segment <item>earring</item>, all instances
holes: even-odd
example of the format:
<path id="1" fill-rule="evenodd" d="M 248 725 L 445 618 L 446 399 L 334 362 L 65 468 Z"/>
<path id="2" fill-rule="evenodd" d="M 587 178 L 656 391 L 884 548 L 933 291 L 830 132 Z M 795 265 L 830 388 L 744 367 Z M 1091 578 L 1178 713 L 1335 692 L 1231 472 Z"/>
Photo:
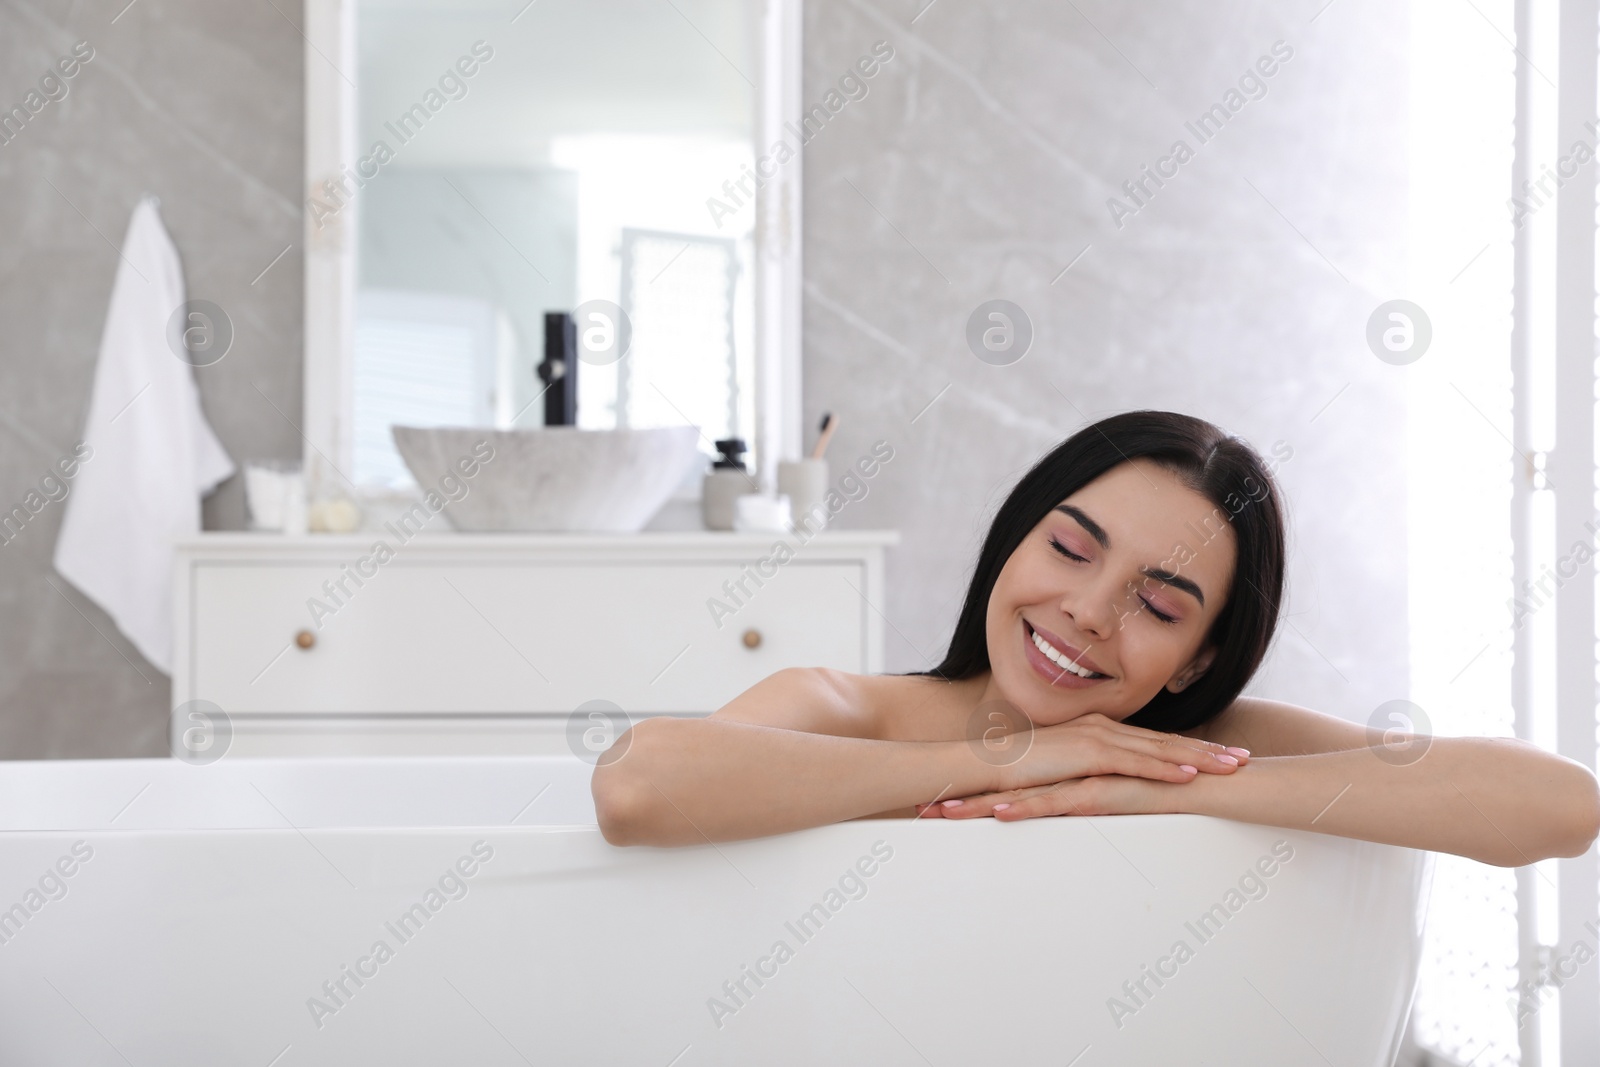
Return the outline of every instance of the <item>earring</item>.
<path id="1" fill-rule="evenodd" d="M 1183 679 L 1180 679 L 1175 682 L 1175 687 L 1180 690 L 1186 683 Z"/>

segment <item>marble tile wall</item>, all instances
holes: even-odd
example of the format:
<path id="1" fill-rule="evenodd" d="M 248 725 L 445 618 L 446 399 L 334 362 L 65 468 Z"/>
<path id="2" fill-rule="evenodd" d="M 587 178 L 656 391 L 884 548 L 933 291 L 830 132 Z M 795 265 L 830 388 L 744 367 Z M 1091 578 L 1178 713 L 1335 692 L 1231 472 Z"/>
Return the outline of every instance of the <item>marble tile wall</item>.
<path id="1" fill-rule="evenodd" d="M 302 279 L 300 254 L 303 106 L 302 37 L 281 11 L 298 18 L 300 5 L 174 0 L 10 0 L 0 6 L 0 108 L 19 104 L 57 60 L 85 41 L 94 55 L 67 84 L 66 97 L 48 104 L 0 148 L 0 486 L 8 509 L 83 432 L 97 352 L 122 240 L 134 205 L 145 192 L 159 196 L 164 223 L 182 255 L 191 298 L 212 300 L 230 315 L 236 338 L 224 359 L 195 372 L 204 410 L 233 459 L 299 459 Z M 50 563 L 62 510 L 53 504 L 0 552 L 0 758 L 166 755 L 169 679 L 145 661 L 103 612 L 52 571 Z M 242 477 L 223 483 L 203 507 L 207 528 L 243 527 Z"/>
<path id="2" fill-rule="evenodd" d="M 1041 0 L 814 0 L 806 5 L 804 99 L 816 104 L 880 41 L 894 56 L 807 143 L 804 159 L 804 414 L 810 427 L 828 410 L 841 419 L 829 452 L 843 465 L 884 437 L 897 456 L 838 525 L 899 528 L 903 541 L 890 555 L 885 613 L 889 670 L 923 669 L 941 658 L 989 517 L 1014 481 L 1043 453 L 1087 423 L 1125 409 L 1162 407 L 1204 416 L 1267 451 L 1280 439 L 1295 450 L 1280 472 L 1291 515 L 1288 618 L 1250 692 L 1364 720 L 1379 703 L 1405 694 L 1407 679 L 1406 547 L 1403 371 L 1377 360 L 1362 339 L 1375 305 L 1404 293 L 1407 208 L 1407 22 L 1387 5 L 1354 0 L 1266 5 L 1234 2 L 1145 5 Z M 980 362 L 966 344 L 966 321 L 981 302 L 1000 298 L 1022 307 L 1035 333 L 1027 355 L 1006 367 Z M 1138 205 L 1123 190 L 1183 140 L 1191 151 Z M 1198 127 L 1211 105 L 1237 103 L 1224 122 Z M 1273 73 L 1238 86 L 1264 56 Z"/>

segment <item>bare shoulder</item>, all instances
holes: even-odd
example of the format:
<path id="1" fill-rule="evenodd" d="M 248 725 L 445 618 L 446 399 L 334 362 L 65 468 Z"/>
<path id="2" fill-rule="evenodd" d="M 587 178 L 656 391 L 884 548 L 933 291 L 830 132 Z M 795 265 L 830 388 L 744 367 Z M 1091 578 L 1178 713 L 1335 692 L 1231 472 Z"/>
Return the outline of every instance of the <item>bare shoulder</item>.
<path id="1" fill-rule="evenodd" d="M 840 736 L 870 738 L 879 736 L 879 719 L 864 677 L 829 668 L 795 667 L 780 670 L 758 682 L 712 714 L 709 718 Z"/>
<path id="2" fill-rule="evenodd" d="M 1190 736 L 1226 745 L 1246 748 L 1256 757 L 1300 755 L 1365 747 L 1368 742 L 1366 727 L 1342 718 L 1286 702 L 1253 697 L 1239 697 L 1227 708 L 1209 721 L 1184 733 Z"/>
<path id="3" fill-rule="evenodd" d="M 900 741 L 944 741 L 964 739 L 982 680 L 951 681 L 926 675 L 887 675 L 860 676 L 859 682 L 864 701 L 873 708 L 881 739 Z"/>

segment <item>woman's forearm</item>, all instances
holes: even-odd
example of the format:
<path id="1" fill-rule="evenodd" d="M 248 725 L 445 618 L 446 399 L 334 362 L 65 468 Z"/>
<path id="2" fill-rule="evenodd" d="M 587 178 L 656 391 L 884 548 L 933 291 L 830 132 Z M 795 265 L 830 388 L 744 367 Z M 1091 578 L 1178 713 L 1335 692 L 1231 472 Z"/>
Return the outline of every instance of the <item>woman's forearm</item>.
<path id="1" fill-rule="evenodd" d="M 684 845 L 764 836 L 847 820 L 910 806 L 933 797 L 964 796 L 996 787 L 996 769 L 978 759 L 962 743 L 893 741 L 834 736 L 719 719 L 660 717 L 633 725 L 622 758 L 597 765 L 591 784 L 602 832 L 612 844 Z"/>
<path id="2" fill-rule="evenodd" d="M 1176 790 L 1183 811 L 1455 854 L 1497 866 L 1515 867 L 1552 857 L 1582 855 L 1600 833 L 1600 794 L 1594 775 L 1581 765 L 1515 739 L 1433 737 L 1427 751 L 1414 762 L 1398 766 L 1366 748 L 1293 756 L 1255 758 L 1228 777 L 1202 775 Z"/>

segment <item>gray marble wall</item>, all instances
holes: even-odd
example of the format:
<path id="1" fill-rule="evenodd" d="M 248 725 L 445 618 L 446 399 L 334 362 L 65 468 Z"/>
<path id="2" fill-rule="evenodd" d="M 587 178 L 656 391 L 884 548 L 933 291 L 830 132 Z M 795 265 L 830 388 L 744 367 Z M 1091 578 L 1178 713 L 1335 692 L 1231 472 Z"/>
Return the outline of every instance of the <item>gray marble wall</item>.
<path id="1" fill-rule="evenodd" d="M 1035 0 L 807 0 L 804 97 L 816 104 L 881 40 L 895 53 L 809 142 L 805 155 L 805 418 L 813 425 L 825 409 L 841 417 L 830 453 L 843 464 L 885 437 L 897 454 L 839 525 L 900 528 L 885 605 L 890 670 L 919 669 L 940 657 L 989 514 L 1036 456 L 1090 420 L 1133 407 L 1171 407 L 1208 417 L 1266 449 L 1283 439 L 1295 452 L 1281 472 L 1292 512 L 1289 618 L 1254 691 L 1357 717 L 1406 689 L 1406 638 L 1402 377 L 1365 348 L 1362 329 L 1375 304 L 1403 293 L 1407 27 L 1375 0 L 1274 5 L 1178 3 L 1153 14 L 1139 5 Z M 235 460 L 300 456 L 302 41 L 294 24 L 301 5 L 177 0 L 8 0 L 0 6 L 0 105 L 12 106 L 80 39 L 96 56 L 0 153 L 0 498 L 18 498 L 80 435 L 120 238 L 137 197 L 153 191 L 183 256 L 192 294 L 226 308 L 238 338 L 227 358 L 197 374 L 206 412 Z M 0 757 L 163 754 L 169 687 L 98 610 L 49 569 L 60 510 L 50 509 L 0 556 Z M 1001 297 L 1022 306 L 1036 334 L 1028 355 L 1007 367 L 980 362 L 966 346 L 966 320 L 979 303 Z M 1203 140 L 1187 129 L 1281 40 L 1294 51 Z M 1182 140 L 1194 153 L 1138 205 L 1121 190 Z M 207 528 L 241 527 L 243 498 L 235 478 L 206 503 Z"/>
<path id="2" fill-rule="evenodd" d="M 177 0 L 9 0 L 0 4 L 0 109 L 20 105 L 57 61 L 84 40 L 93 57 L 0 150 L 0 477 L 0 497 L 8 510 L 82 434 L 99 341 L 123 238 L 133 206 L 145 192 L 160 196 L 164 221 L 182 255 L 191 298 L 215 301 L 232 319 L 236 338 L 225 359 L 196 371 L 203 407 L 234 460 L 300 457 L 301 309 L 302 38 L 295 24 L 301 5 Z M 62 510 L 52 504 L 0 553 L 0 758 L 165 755 L 169 680 L 143 659 L 105 614 L 52 571 L 50 563 Z M 207 528 L 243 526 L 242 478 L 225 482 L 204 506 Z"/>
<path id="3" fill-rule="evenodd" d="M 1144 5 L 1044 0 L 812 0 L 807 4 L 804 99 L 815 104 L 880 40 L 894 56 L 807 144 L 805 159 L 805 419 L 813 427 L 824 410 L 841 417 L 830 453 L 843 465 L 885 437 L 897 454 L 839 525 L 898 527 L 904 540 L 891 554 L 885 613 L 890 670 L 922 669 L 941 658 L 989 517 L 1019 475 L 1046 450 L 1089 422 L 1127 408 L 1170 408 L 1206 417 L 1267 451 L 1281 439 L 1295 451 L 1281 470 L 1291 521 L 1288 617 L 1252 692 L 1364 720 L 1377 705 L 1407 692 L 1403 369 L 1377 361 L 1362 339 L 1375 305 L 1405 293 L 1407 38 L 1405 15 L 1370 0 L 1259 5 L 1235 2 Z M 1021 306 L 1034 326 L 1032 349 L 1007 367 L 980 362 L 966 344 L 966 320 L 980 303 L 999 297 Z M 1183 140 L 1192 152 L 1135 202 L 1122 190 Z M 1216 103 L 1235 108 L 1198 135 L 1188 127 Z"/>

